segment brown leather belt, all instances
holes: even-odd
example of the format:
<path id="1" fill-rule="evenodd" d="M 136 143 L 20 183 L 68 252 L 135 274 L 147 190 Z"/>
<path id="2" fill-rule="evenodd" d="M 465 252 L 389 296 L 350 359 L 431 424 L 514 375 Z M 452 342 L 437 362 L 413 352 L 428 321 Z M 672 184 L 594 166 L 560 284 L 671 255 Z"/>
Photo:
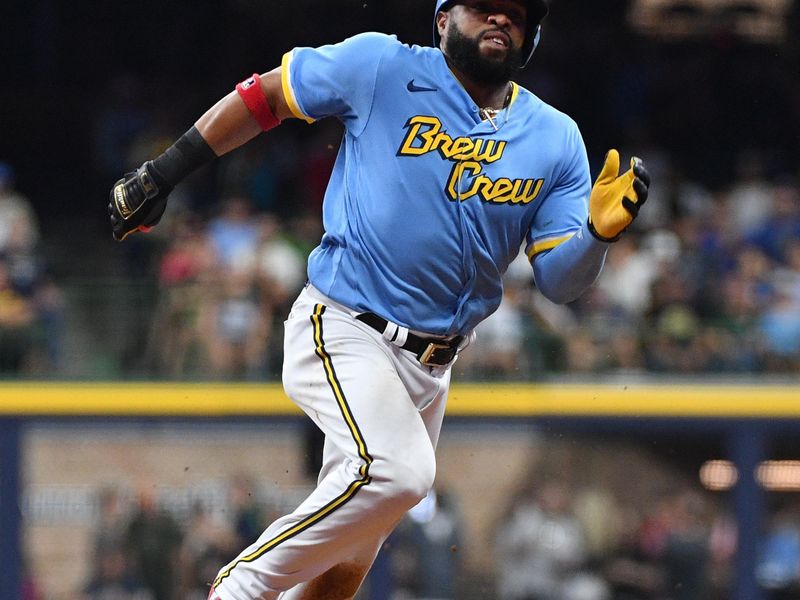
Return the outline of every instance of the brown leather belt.
<path id="1" fill-rule="evenodd" d="M 424 337 L 409 332 L 406 341 L 400 348 L 413 352 L 421 364 L 432 367 L 446 365 L 453 361 L 460 345 L 463 340 L 463 336 L 455 336 L 447 339 Z M 357 319 L 363 322 L 382 334 L 386 329 L 389 322 L 375 313 L 363 313 L 356 316 Z"/>

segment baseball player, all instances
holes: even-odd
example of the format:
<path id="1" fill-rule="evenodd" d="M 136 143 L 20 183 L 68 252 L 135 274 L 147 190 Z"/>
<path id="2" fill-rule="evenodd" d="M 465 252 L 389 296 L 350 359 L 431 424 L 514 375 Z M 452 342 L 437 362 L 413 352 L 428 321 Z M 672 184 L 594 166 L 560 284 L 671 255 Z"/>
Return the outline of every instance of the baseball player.
<path id="1" fill-rule="evenodd" d="M 325 433 L 323 465 L 315 491 L 293 512 L 275 521 L 217 575 L 209 598 L 224 600 L 352 599 L 384 540 L 406 512 L 425 496 L 434 482 L 436 448 L 450 380 L 450 368 L 478 324 L 498 307 L 503 292 L 501 276 L 522 247 L 530 260 L 537 287 L 553 302 L 575 300 L 599 275 L 607 249 L 631 223 L 647 196 L 649 177 L 639 158 L 620 176 L 618 151 L 610 150 L 598 179 L 592 186 L 584 143 L 575 122 L 510 80 L 529 61 L 540 39 L 541 23 L 548 10 L 544 0 L 436 0 L 433 47 L 407 46 L 388 34 L 364 33 L 331 46 L 292 49 L 274 71 L 248 77 L 202 116 L 170 149 L 114 184 L 109 207 L 114 239 L 151 228 L 162 216 L 170 190 L 195 169 L 292 117 L 310 122 L 333 116 L 344 124 L 344 136 L 323 202 L 324 235 L 308 261 L 308 282 L 285 320 L 284 390 Z"/>

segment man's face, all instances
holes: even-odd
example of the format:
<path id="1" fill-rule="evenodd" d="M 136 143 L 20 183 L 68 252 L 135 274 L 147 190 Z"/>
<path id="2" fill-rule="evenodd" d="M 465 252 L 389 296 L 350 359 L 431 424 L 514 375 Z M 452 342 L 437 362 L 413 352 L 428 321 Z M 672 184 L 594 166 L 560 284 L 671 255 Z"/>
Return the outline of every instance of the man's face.
<path id="1" fill-rule="evenodd" d="M 447 13 L 440 12 L 436 20 L 442 37 L 443 51 L 456 67 L 476 81 L 483 83 L 501 83 L 509 80 L 512 74 L 521 67 L 523 58 L 521 49 L 524 42 L 527 17 L 527 6 L 517 0 L 463 0 L 451 8 Z"/>

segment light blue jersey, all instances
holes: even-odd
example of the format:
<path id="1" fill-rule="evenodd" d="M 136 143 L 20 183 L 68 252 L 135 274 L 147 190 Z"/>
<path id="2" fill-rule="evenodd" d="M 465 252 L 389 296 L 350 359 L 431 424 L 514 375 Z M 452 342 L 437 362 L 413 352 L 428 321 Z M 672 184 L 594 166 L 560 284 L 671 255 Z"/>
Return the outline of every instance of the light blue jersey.
<path id="1" fill-rule="evenodd" d="M 325 235 L 309 259 L 308 278 L 322 293 L 355 310 L 373 312 L 408 328 L 435 334 L 466 334 L 496 309 L 503 293 L 501 277 L 524 243 L 529 258 L 560 245 L 585 228 L 591 182 L 584 143 L 575 122 L 514 83 L 510 104 L 491 121 L 482 120 L 477 106 L 450 70 L 440 49 L 402 45 L 395 37 L 369 32 L 320 49 L 298 48 L 286 54 L 283 63 L 283 93 L 294 115 L 309 122 L 334 115 L 344 124 L 345 134 L 324 199 L 323 216 Z"/>

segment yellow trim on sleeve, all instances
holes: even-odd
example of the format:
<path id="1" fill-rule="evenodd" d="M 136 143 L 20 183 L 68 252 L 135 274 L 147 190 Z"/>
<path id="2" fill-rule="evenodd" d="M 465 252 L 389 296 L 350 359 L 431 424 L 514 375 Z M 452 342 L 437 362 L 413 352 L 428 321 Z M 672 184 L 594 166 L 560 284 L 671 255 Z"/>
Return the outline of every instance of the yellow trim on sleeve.
<path id="1" fill-rule="evenodd" d="M 281 65 L 281 84 L 284 97 L 289 108 L 294 116 L 312 124 L 315 120 L 302 112 L 297 102 L 291 85 L 289 72 L 292 59 L 292 50 L 284 54 Z"/>
<path id="2" fill-rule="evenodd" d="M 574 236 L 574 232 L 557 238 L 550 238 L 537 242 L 535 241 L 527 251 L 526 254 L 529 260 L 532 260 L 535 255 L 542 252 L 553 248 L 570 239 Z"/>

